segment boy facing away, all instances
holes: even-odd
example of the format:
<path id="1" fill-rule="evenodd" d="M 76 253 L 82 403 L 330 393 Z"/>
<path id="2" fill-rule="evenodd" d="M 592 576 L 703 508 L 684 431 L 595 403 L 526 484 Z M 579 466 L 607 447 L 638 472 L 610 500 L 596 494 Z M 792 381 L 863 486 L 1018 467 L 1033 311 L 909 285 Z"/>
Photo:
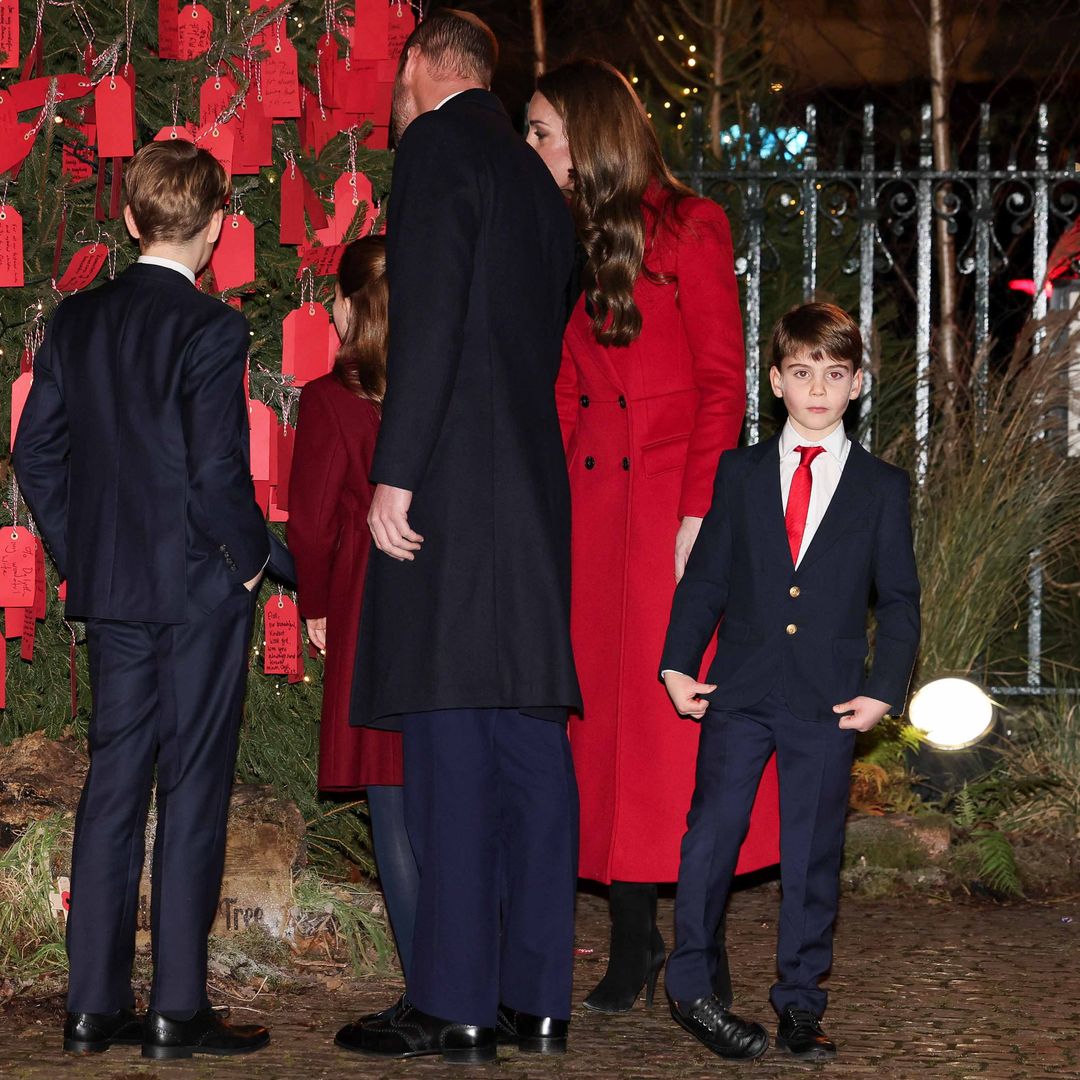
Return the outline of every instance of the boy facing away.
<path id="1" fill-rule="evenodd" d="M 65 299 L 53 315 L 34 363 L 34 378 L 13 451 L 15 473 L 67 589 L 66 617 L 85 622 L 93 705 L 89 729 L 91 761 L 75 823 L 67 949 L 70 961 L 65 1050 L 100 1052 L 117 1043 L 141 1044 L 146 1058 L 245 1053 L 269 1042 L 262 1025 L 229 1025 L 207 998 L 207 937 L 217 906 L 223 870 L 226 828 L 256 591 L 265 568 L 288 583 L 293 575 L 289 555 L 267 530 L 250 478 L 244 374 L 249 338 L 247 322 L 239 313 L 194 288 L 221 230 L 229 176 L 208 151 L 178 140 L 146 145 L 125 171 L 125 221 L 142 249 L 139 260 L 114 281 Z M 131 981 L 145 825 L 155 771 L 157 820 L 152 873 L 151 916 L 154 974 L 148 1015 L 136 1016 Z"/>
<path id="2" fill-rule="evenodd" d="M 768 1049 L 767 1031 L 730 1013 L 713 992 L 714 932 L 724 909 L 761 771 L 775 750 L 780 791 L 782 892 L 777 949 L 778 978 L 769 995 L 779 1018 L 777 1046 L 803 1059 L 825 1059 L 837 1051 L 820 1026 L 827 995 L 818 985 L 830 969 L 854 739 L 904 706 L 920 635 L 919 585 L 913 551 L 906 472 L 879 461 L 844 433 L 843 412 L 861 391 L 862 336 L 851 317 L 831 304 L 812 303 L 785 314 L 773 332 L 770 383 L 789 411 L 783 431 L 766 442 L 724 453 L 717 470 L 713 502 L 674 598 L 660 673 L 678 712 L 702 720 L 695 788 L 682 847 L 675 911 L 676 948 L 668 961 L 665 981 L 674 1020 L 724 1058 L 756 1058 Z M 718 647 L 705 684 L 693 677 L 719 623 Z M 867 676 L 866 610 L 871 601 L 877 625 L 873 665 Z"/>

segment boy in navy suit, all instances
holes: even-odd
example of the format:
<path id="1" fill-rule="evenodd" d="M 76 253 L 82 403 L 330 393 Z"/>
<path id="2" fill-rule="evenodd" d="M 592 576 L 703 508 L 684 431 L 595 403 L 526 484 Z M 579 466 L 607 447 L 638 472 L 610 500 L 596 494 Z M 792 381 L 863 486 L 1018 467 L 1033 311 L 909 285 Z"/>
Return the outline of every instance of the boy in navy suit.
<path id="1" fill-rule="evenodd" d="M 778 979 L 769 996 L 778 1015 L 777 1046 L 805 1060 L 830 1058 L 837 1049 L 820 1027 L 827 996 L 818 984 L 830 969 L 854 738 L 904 706 L 919 639 L 919 585 L 913 552 L 906 473 L 875 458 L 845 434 L 842 421 L 847 405 L 860 394 L 862 341 L 855 321 L 834 305 L 815 303 L 796 308 L 780 319 L 772 339 L 771 387 L 787 407 L 788 419 L 781 433 L 762 443 L 723 454 L 718 467 L 713 502 L 674 598 L 660 672 L 677 711 L 701 720 L 696 783 L 683 843 L 675 908 L 676 948 L 668 961 L 665 981 L 674 1019 L 718 1055 L 754 1059 L 769 1046 L 766 1030 L 729 1012 L 713 992 L 716 927 L 722 914 L 759 779 L 769 756 L 776 751 L 780 792 L 782 897 L 777 950 Z M 871 601 L 877 624 L 873 665 L 867 676 L 866 610 Z M 718 647 L 705 684 L 696 679 L 704 652 L 719 623 Z"/>
<path id="2" fill-rule="evenodd" d="M 70 967 L 64 1049 L 95 1053 L 118 1043 L 141 1043 L 144 1057 L 170 1058 L 247 1052 L 267 1044 L 269 1035 L 261 1025 L 228 1025 L 206 998 L 207 936 L 215 915 L 222 877 L 227 815 L 244 693 L 255 596 L 265 568 L 290 582 L 291 558 L 269 532 L 253 494 L 244 375 L 249 338 L 247 322 L 238 312 L 194 288 L 221 230 L 230 179 L 211 153 L 186 141 L 150 143 L 136 154 L 125 173 L 125 221 L 141 248 L 140 260 L 116 280 L 63 300 L 47 327 L 13 453 L 16 475 L 67 590 L 67 617 L 85 621 L 93 705 L 89 729 L 91 762 L 75 823 L 67 945 Z M 146 818 L 156 766 L 157 825 L 152 870 L 151 919 L 154 971 L 149 1013 L 145 1020 L 135 1015 L 131 978 Z"/>

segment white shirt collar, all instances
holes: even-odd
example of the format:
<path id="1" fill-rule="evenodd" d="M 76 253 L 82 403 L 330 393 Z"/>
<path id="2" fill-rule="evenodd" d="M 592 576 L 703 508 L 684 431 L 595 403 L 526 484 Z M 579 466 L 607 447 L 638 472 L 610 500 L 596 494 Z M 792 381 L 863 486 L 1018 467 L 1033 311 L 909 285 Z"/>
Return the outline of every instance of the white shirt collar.
<path id="1" fill-rule="evenodd" d="M 846 457 L 849 442 L 842 422 L 836 429 L 823 439 L 815 441 L 800 437 L 788 419 L 785 423 L 780 436 L 780 456 L 784 457 L 793 452 L 797 446 L 812 446 L 821 445 L 837 462 L 842 464 Z"/>
<path id="2" fill-rule="evenodd" d="M 467 91 L 465 90 L 459 90 L 449 95 L 443 99 L 435 106 L 433 111 L 437 111 L 443 107 L 444 105 L 455 97 Z"/>
<path id="3" fill-rule="evenodd" d="M 187 266 L 177 261 L 155 256 L 145 255 L 140 255 L 137 261 L 139 263 L 164 267 L 175 271 L 181 274 L 188 279 L 191 284 L 195 286 L 196 280 L 195 273 Z"/>

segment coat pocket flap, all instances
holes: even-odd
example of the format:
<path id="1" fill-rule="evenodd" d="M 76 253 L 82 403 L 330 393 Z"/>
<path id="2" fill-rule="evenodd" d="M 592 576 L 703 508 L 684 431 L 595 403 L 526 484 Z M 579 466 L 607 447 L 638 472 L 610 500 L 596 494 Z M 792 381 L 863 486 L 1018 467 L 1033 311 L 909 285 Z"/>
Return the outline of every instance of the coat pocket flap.
<path id="1" fill-rule="evenodd" d="M 689 433 L 649 444 L 642 447 L 642 455 L 645 474 L 649 477 L 684 467 L 686 462 Z"/>

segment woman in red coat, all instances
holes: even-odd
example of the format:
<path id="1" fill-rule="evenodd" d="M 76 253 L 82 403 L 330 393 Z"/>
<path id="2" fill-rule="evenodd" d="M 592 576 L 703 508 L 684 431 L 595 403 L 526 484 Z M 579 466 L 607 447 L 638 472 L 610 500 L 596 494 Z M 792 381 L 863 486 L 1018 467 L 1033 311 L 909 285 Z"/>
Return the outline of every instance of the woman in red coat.
<path id="1" fill-rule="evenodd" d="M 380 421 L 380 405 L 385 388 L 387 304 L 384 239 L 366 237 L 347 246 L 339 267 L 333 317 L 341 343 L 332 372 L 307 384 L 302 393 L 289 489 L 288 543 L 296 564 L 301 614 L 305 617 L 309 640 L 325 654 L 318 774 L 318 788 L 325 792 L 353 792 L 366 789 L 373 845 L 381 882 L 403 969 L 408 971 L 417 889 L 417 868 L 404 826 L 401 733 L 349 726 L 350 700 L 364 579 L 371 542 L 366 518 L 373 490 L 368 478 Z"/>
<path id="2" fill-rule="evenodd" d="M 729 227 L 721 208 L 695 196 L 668 172 L 646 113 L 628 82 L 606 63 L 581 59 L 542 76 L 529 108 L 530 139 L 569 198 L 585 255 L 584 290 L 568 324 L 557 396 L 566 444 L 572 491 L 572 636 L 585 709 L 570 727 L 581 802 L 580 874 L 611 886 L 612 939 L 608 972 L 584 1004 L 602 1011 L 628 1011 L 645 983 L 648 1001 L 664 956 L 664 943 L 655 925 L 656 883 L 677 880 L 680 842 L 693 788 L 699 728 L 673 713 L 657 672 L 674 589 L 710 504 L 719 455 L 739 439 L 745 404 L 745 373 L 740 312 Z M 774 767 L 764 775 L 738 871 L 751 871 L 778 862 L 778 801 Z M 715 985 L 722 1001 L 732 998 L 720 929 Z"/>

